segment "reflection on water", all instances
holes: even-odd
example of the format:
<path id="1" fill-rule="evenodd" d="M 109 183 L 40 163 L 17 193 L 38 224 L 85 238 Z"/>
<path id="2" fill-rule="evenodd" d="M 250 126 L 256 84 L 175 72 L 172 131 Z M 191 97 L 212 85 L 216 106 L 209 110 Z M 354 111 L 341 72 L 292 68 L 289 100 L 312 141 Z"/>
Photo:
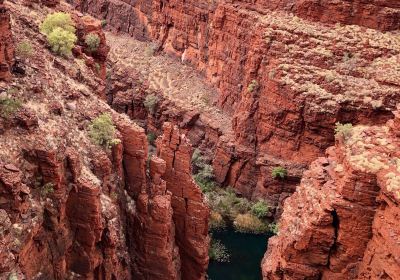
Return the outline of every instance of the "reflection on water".
<path id="1" fill-rule="evenodd" d="M 267 247 L 267 241 L 270 236 L 264 235 L 259 235 L 239 233 L 232 230 L 217 232 L 213 232 L 213 238 L 221 241 L 226 247 L 230 254 L 230 263 L 219 263 L 214 261 L 210 261 L 208 272 L 209 280 L 261 280 L 261 269 L 260 264 Z"/>

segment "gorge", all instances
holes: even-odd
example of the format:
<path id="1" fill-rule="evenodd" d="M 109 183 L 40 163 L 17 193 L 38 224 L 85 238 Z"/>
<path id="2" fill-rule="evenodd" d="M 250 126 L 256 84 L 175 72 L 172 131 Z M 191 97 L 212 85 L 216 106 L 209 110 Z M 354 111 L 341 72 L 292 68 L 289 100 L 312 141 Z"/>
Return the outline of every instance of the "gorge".
<path id="1" fill-rule="evenodd" d="M 175 0 L 67 0 L 0 0 L 0 279 L 176 279 L 191 280 L 208 279 L 209 247 L 212 242 L 209 231 L 218 216 L 236 226 L 238 216 L 245 217 L 258 201 L 268 204 L 268 213 L 259 218 L 278 234 L 270 238 L 262 261 L 254 258 L 260 279 L 399 279 L 400 265 L 400 1 L 394 0 L 283 0 L 215 0 L 211 1 Z M 71 56 L 57 55 L 41 24 L 54 12 L 62 12 L 71 16 L 76 37 Z M 244 206 L 247 210 L 220 209 L 224 198 Z M 94 129 L 105 127 L 113 133 L 106 142 L 92 140 L 105 136 Z M 232 273 L 212 280 L 238 278 L 240 273 Z M 212 173 L 205 181 L 195 176 L 207 170 Z M 95 49 L 89 44 L 88 35 L 95 36 Z"/>

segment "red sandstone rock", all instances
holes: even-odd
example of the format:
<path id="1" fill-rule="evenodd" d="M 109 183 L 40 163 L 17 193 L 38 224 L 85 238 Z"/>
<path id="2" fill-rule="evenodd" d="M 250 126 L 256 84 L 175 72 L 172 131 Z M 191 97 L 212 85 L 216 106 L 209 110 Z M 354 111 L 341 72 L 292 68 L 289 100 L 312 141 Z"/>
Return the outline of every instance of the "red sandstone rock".
<path id="1" fill-rule="evenodd" d="M 0 3 L 0 80 L 5 80 L 7 81 L 11 79 L 11 69 L 13 64 L 14 54 L 14 45 L 11 31 L 10 16 L 9 12 L 3 3 L 5 0 L 1 0 Z"/>
<path id="2" fill-rule="evenodd" d="M 172 198 L 173 218 L 175 223 L 176 241 L 181 259 L 182 271 L 182 279 L 205 279 L 205 276 L 208 263 L 208 221 L 209 209 L 203 201 L 203 197 L 200 189 L 195 183 L 192 178 L 191 171 L 191 159 L 192 149 L 188 140 L 184 135 L 180 135 L 178 127 L 174 126 L 170 123 L 165 123 L 163 127 L 164 133 L 162 139 L 158 140 L 157 146 L 158 148 L 157 155 L 166 161 L 166 171 L 163 177 L 167 184 L 167 188 L 172 194 Z"/>
<path id="3" fill-rule="evenodd" d="M 100 21 L 90 16 L 86 15 L 78 18 L 77 20 L 77 30 L 78 44 L 83 47 L 83 51 L 87 55 L 94 59 L 94 63 L 89 63 L 90 67 L 95 71 L 97 71 L 99 76 L 104 80 L 106 77 L 106 66 L 105 64 L 109 50 L 109 46 L 107 45 L 105 35 L 102 29 L 102 26 Z M 98 36 L 100 40 L 99 47 L 94 51 L 89 50 L 89 49 L 85 42 L 86 36 L 90 34 L 94 34 Z M 75 48 L 75 53 L 79 55 L 80 51 Z M 97 62 L 97 66 L 95 66 Z"/>
<path id="4" fill-rule="evenodd" d="M 300 185 L 292 196 L 286 200 L 282 217 L 279 224 L 280 231 L 278 236 L 271 238 L 262 265 L 264 279 L 380 279 L 384 277 L 395 280 L 400 272 L 400 265 L 398 255 L 400 251 L 399 234 L 400 228 L 395 218 L 399 213 L 400 187 L 398 162 L 400 139 L 394 134 L 390 134 L 388 127 L 382 127 L 357 127 L 352 129 L 351 135 L 346 139 L 339 137 L 335 147 L 330 148 L 327 152 L 327 158 L 321 158 L 314 162 L 304 176 Z M 399 121 L 396 117 L 389 125 Z"/>

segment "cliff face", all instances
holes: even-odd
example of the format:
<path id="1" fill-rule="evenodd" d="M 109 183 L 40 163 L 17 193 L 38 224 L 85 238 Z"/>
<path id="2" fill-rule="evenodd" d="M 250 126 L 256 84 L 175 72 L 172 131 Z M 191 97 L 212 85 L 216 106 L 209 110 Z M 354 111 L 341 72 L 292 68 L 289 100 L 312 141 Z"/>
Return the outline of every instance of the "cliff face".
<path id="1" fill-rule="evenodd" d="M 269 240 L 269 246 L 262 265 L 264 279 L 396 279 L 399 272 L 399 235 L 400 227 L 396 221 L 400 213 L 399 203 L 400 199 L 399 125 L 399 112 L 397 117 L 384 126 L 364 126 L 356 127 L 338 137 L 335 147 L 328 149 L 326 157 L 316 160 L 305 174 L 300 185 L 292 196 L 286 200 L 280 224 L 280 234 Z"/>
<path id="2" fill-rule="evenodd" d="M 24 70 L 9 83 L 0 85 L 1 96 L 16 100 L 22 105 L 6 116 L 1 106 L 0 134 L 0 279 L 175 279 L 191 274 L 196 279 L 203 279 L 208 261 L 208 242 L 207 231 L 208 209 L 203 203 L 200 191 L 191 179 L 190 170 L 191 147 L 177 128 L 166 130 L 166 135 L 160 139 L 160 157 L 152 156 L 147 169 L 148 143 L 144 130 L 123 115 L 115 112 L 104 101 L 104 79 L 86 62 L 93 59 L 99 63 L 105 63 L 108 50 L 105 40 L 105 36 L 96 20 L 76 14 L 77 30 L 82 53 L 74 53 L 85 60 L 71 58 L 67 59 L 54 56 L 46 47 L 44 39 L 38 32 L 37 23 L 42 21 L 49 10 L 23 7 L 19 1 L 6 4 L 13 17 L 12 33 L 16 41 L 28 40 L 36 52 L 29 57 L 29 63 L 21 61 L 19 66 Z M 94 144 L 88 135 L 89 123 L 103 112 L 111 116 L 116 129 L 115 136 L 121 141 L 109 150 Z M 86 54 L 82 40 L 90 31 L 99 34 L 101 42 L 98 52 Z M 175 193 L 173 185 L 178 177 L 185 194 Z M 68 5 L 62 4 L 59 9 L 73 13 Z"/>
<path id="3" fill-rule="evenodd" d="M 191 169 L 191 162 L 192 148 L 189 141 L 184 135 L 180 135 L 178 127 L 166 122 L 163 128 L 163 135 L 157 144 L 158 148 L 157 155 L 166 161 L 166 171 L 162 178 L 167 182 L 166 187 L 172 194 L 172 207 L 174 211 L 173 217 L 175 225 L 176 240 L 179 247 L 179 251 L 182 265 L 182 279 L 204 279 L 208 264 L 208 222 L 209 210 L 203 201 L 203 195 L 200 189 L 193 180 Z"/>
<path id="4" fill-rule="evenodd" d="M 307 166 L 334 143 L 333 129 L 336 122 L 359 124 L 383 124 L 393 116 L 391 112 L 398 101 L 399 73 L 395 66 L 399 58 L 398 36 L 394 33 L 386 33 L 357 26 L 342 26 L 338 22 L 355 24 L 382 29 L 391 29 L 398 25 L 399 6 L 389 1 L 352 2 L 312 1 L 216 1 L 212 2 L 186 1 L 138 1 L 130 4 L 118 1 L 80 1 L 75 3 L 76 7 L 105 19 L 110 27 L 141 39 L 148 37 L 155 41 L 154 52 L 162 50 L 194 65 L 220 92 L 212 92 L 216 105 L 213 110 L 222 109 L 229 123 L 217 116 L 203 117 L 203 110 L 195 109 L 191 116 L 200 113 L 200 117 L 185 125 L 192 142 L 211 150 L 216 178 L 219 183 L 232 186 L 240 193 L 248 197 L 264 197 L 277 206 L 294 190 Z M 153 116 L 147 116 L 145 110 L 137 112 L 140 107 L 140 98 L 129 93 L 125 94 L 117 89 L 110 91 L 119 95 L 113 100 L 116 106 L 129 106 L 135 117 L 146 120 L 160 132 L 164 119 L 180 124 L 188 110 L 181 109 L 187 105 L 171 99 L 169 92 L 174 89 L 160 87 L 161 99 L 166 101 Z M 113 38 L 112 57 L 129 60 L 129 54 L 118 56 L 122 48 L 129 47 L 128 39 Z M 284 166 L 290 174 L 284 184 L 270 178 L 271 170 L 277 166 Z M 334 25 L 325 25 L 311 20 L 338 23 Z M 138 85 L 140 92 L 147 86 Z M 145 73 L 140 79 L 148 79 Z M 120 69 L 121 63 L 114 59 Z"/>
<path id="5" fill-rule="evenodd" d="M 4 4 L 4 0 L 1 0 L 0 3 L 0 58 L 0 80 L 10 80 L 11 76 L 10 71 L 11 73 L 11 68 L 13 64 L 14 54 L 14 45 L 11 32 L 10 16 L 8 11 Z"/>

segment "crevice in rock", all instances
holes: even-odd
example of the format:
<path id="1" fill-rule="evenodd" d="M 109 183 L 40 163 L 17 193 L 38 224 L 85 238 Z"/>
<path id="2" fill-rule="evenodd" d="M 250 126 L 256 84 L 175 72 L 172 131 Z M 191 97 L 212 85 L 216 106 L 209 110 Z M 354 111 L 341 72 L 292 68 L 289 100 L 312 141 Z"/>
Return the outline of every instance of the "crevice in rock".
<path id="1" fill-rule="evenodd" d="M 332 225 L 334 229 L 333 243 L 329 251 L 327 265 L 328 269 L 330 267 L 331 257 L 337 250 L 338 245 L 337 243 L 338 233 L 340 228 L 340 224 L 339 217 L 335 209 L 331 212 L 332 218 Z"/>

